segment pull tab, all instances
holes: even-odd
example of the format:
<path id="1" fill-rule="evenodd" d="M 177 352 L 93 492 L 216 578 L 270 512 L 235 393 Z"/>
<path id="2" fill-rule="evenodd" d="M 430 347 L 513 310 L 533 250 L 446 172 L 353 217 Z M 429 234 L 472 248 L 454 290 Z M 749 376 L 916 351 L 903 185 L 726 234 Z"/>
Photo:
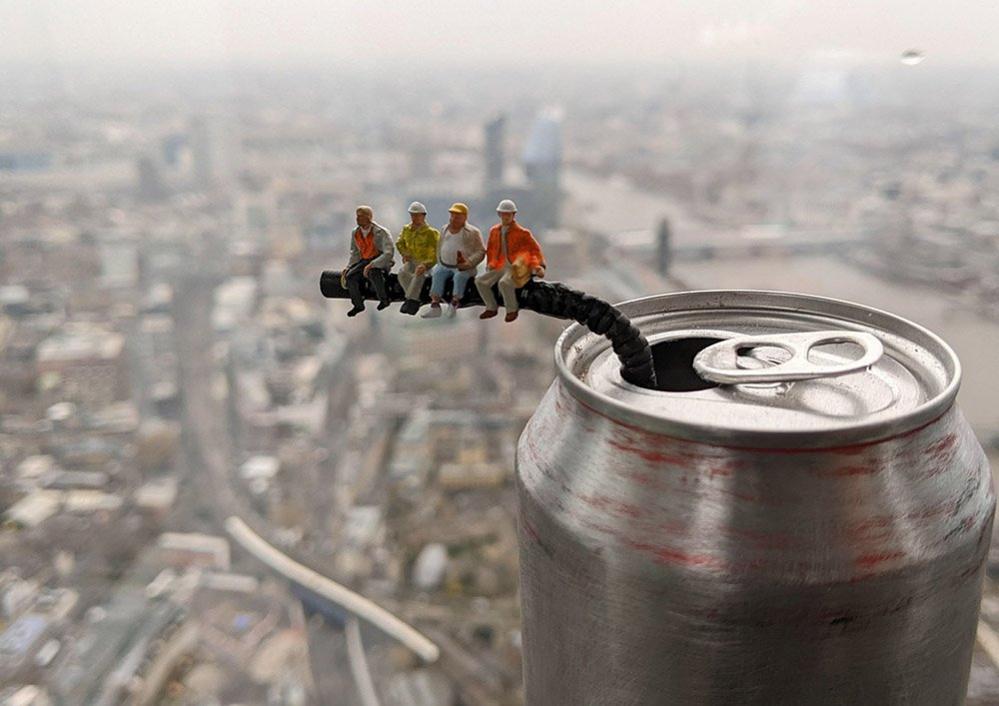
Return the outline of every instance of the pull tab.
<path id="1" fill-rule="evenodd" d="M 868 333 L 845 331 L 823 331 L 817 332 L 760 336 L 747 336 L 731 338 L 709 346 L 695 356 L 693 366 L 698 374 L 704 379 L 721 384 L 766 383 L 795 381 L 840 376 L 866 369 L 879 360 L 884 354 L 883 346 L 879 339 Z M 790 359 L 770 367 L 759 369 L 741 369 L 738 364 L 739 350 L 767 346 L 780 348 L 791 354 Z M 837 343 L 851 343 L 861 346 L 865 352 L 860 358 L 827 365 L 812 363 L 808 357 L 810 350 L 816 346 Z"/>

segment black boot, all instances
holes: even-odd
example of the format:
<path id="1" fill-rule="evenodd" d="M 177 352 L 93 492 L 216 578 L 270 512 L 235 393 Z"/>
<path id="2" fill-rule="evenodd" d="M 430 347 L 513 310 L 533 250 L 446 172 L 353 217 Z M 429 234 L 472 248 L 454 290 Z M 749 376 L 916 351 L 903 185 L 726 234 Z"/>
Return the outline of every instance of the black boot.
<path id="1" fill-rule="evenodd" d="M 376 295 L 380 301 L 376 310 L 382 310 L 390 306 L 391 300 L 388 294 L 385 279 L 386 272 L 379 268 L 373 268 L 369 271 L 368 278 L 374 287 Z"/>
<path id="2" fill-rule="evenodd" d="M 421 304 L 418 300 L 412 299 L 406 299 L 400 308 L 400 312 L 410 315 L 416 315 L 418 312 Z"/>

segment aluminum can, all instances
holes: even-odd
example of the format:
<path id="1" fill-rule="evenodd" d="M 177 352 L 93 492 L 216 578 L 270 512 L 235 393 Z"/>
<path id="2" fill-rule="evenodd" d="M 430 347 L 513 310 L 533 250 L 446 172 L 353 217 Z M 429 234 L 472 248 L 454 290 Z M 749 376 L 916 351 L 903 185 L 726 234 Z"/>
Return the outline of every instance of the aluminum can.
<path id="1" fill-rule="evenodd" d="M 527 706 L 704 705 L 958 705 L 965 699 L 995 504 L 988 461 L 955 402 L 961 369 L 953 350 L 935 334 L 900 317 L 854 303 L 789 293 L 727 290 L 676 293 L 636 300 L 620 306 L 652 344 L 661 390 L 642 389 L 624 381 L 608 342 L 577 324 L 567 328 L 556 344 L 557 377 L 519 439 L 517 457 L 525 693 Z"/>

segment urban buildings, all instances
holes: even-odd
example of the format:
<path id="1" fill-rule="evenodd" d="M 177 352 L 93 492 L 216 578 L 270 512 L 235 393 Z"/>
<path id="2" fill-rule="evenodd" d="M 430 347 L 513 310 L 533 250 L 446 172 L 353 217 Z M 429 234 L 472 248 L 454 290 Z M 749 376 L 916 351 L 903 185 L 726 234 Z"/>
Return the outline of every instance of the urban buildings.
<path id="1" fill-rule="evenodd" d="M 319 297 L 319 272 L 343 267 L 356 204 L 371 203 L 378 221 L 398 233 L 408 201 L 421 200 L 438 226 L 455 199 L 470 202 L 474 224 L 488 228 L 498 199 L 512 197 L 546 249 L 550 276 L 614 301 L 679 287 L 753 286 L 798 289 L 863 300 L 917 318 L 955 345 L 966 363 L 962 406 L 987 448 L 999 441 L 994 364 L 999 254 L 999 141 L 993 93 L 969 90 L 958 113 L 925 97 L 965 79 L 963 74 L 912 79 L 875 68 L 836 77 L 714 71 L 706 66 L 682 80 L 652 72 L 624 82 L 613 71 L 569 79 L 525 71 L 513 97 L 486 71 L 459 93 L 445 78 L 430 78 L 425 89 L 440 106 L 415 115 L 396 76 L 258 75 L 241 82 L 235 99 L 198 74 L 122 83 L 127 102 L 85 83 L 74 101 L 51 94 L 52 112 L 20 93 L 3 93 L 0 121 L 0 680 L 0 704 L 289 704 L 360 703 L 348 653 L 347 616 L 315 615 L 308 597 L 230 541 L 224 522 L 239 516 L 277 549 L 380 605 L 425 633 L 442 649 L 441 661 L 427 665 L 368 625 L 359 629 L 368 668 L 385 704 L 517 704 L 520 679 L 513 455 L 518 433 L 552 378 L 551 347 L 563 324 L 529 314 L 510 325 L 487 325 L 466 310 L 450 321 L 401 317 L 394 307 L 348 321 L 343 304 Z M 995 703 L 999 679 L 986 654 L 979 654 L 968 703 Z M 995 593 L 990 589 L 983 617 L 995 621 Z"/>

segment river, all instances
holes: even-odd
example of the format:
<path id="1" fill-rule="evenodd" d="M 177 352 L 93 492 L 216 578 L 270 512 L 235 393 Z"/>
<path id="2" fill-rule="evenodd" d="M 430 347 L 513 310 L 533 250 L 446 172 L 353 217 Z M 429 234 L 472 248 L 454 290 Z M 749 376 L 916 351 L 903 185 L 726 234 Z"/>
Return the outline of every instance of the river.
<path id="1" fill-rule="evenodd" d="M 963 366 L 963 380 L 958 402 L 983 442 L 999 434 L 999 377 L 996 360 L 999 356 L 999 324 L 967 308 L 958 299 L 930 287 L 886 280 L 830 255 L 770 256 L 677 262 L 671 273 L 691 288 L 743 288 L 794 291 L 838 298 L 865 304 L 904 316 L 937 333 L 956 350 Z M 706 226 L 695 221 L 675 199 L 641 191 L 621 179 L 603 179 L 571 170 L 563 180 L 569 196 L 566 221 L 570 224 L 585 217 L 591 229 L 613 234 L 613 241 L 633 245 L 649 242 L 651 227 L 662 215 L 669 215 L 673 223 L 675 244 L 693 245 Z M 733 233 L 714 233 L 711 240 L 718 242 L 740 237 Z"/>

